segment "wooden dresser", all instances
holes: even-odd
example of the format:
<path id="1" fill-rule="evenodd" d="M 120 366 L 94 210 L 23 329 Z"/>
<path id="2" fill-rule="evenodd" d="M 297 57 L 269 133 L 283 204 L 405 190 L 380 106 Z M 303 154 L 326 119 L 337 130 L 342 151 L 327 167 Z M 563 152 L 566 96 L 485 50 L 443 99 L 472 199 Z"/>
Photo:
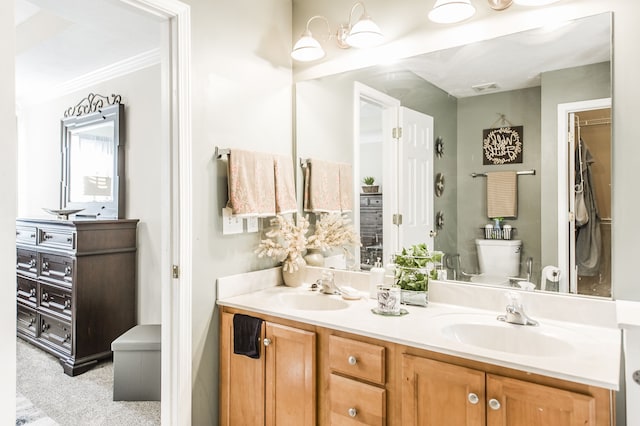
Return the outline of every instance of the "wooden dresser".
<path id="1" fill-rule="evenodd" d="M 65 373 L 71 376 L 83 373 L 93 367 L 99 360 L 111 357 L 111 342 L 136 324 L 136 234 L 138 220 L 62 220 L 18 219 L 16 225 L 17 315 L 17 335 L 27 341 L 59 358 Z"/>
<path id="2" fill-rule="evenodd" d="M 360 234 L 362 246 L 361 247 L 361 267 L 366 270 L 373 266 L 378 257 L 382 257 L 383 239 L 383 206 L 381 193 L 365 194 L 360 194 Z"/>

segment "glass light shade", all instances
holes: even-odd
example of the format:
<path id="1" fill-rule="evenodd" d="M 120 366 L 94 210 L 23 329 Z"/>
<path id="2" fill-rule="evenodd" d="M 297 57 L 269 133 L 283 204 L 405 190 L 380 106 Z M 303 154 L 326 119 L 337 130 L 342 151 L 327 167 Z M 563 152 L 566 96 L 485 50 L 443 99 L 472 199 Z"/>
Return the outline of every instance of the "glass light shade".
<path id="1" fill-rule="evenodd" d="M 447 24 L 459 22 L 469 18 L 475 14 L 475 7 L 471 4 L 470 0 L 437 0 L 433 8 L 428 15 L 429 19 L 434 22 Z"/>
<path id="2" fill-rule="evenodd" d="M 514 0 L 513 2 L 516 4 L 524 6 L 542 6 L 551 4 L 556 2 L 560 0 Z"/>
<path id="3" fill-rule="evenodd" d="M 295 60 L 302 62 L 308 62 L 323 58 L 325 56 L 325 52 L 318 41 L 312 36 L 310 32 L 305 32 L 300 39 L 296 42 L 290 56 Z"/>
<path id="4" fill-rule="evenodd" d="M 382 43 L 384 38 L 380 29 L 368 16 L 364 16 L 357 22 L 353 26 L 346 37 L 345 41 L 349 46 L 359 48 L 367 48 L 376 46 Z"/>

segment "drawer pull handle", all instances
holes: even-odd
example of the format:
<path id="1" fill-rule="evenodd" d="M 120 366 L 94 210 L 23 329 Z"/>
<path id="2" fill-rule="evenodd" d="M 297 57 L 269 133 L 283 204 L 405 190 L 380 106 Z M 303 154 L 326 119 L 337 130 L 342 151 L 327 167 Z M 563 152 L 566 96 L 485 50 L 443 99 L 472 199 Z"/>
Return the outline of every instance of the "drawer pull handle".
<path id="1" fill-rule="evenodd" d="M 489 400 L 489 406 L 492 410 L 496 410 L 500 409 L 501 405 L 499 401 L 496 399 L 493 398 Z"/>
<path id="2" fill-rule="evenodd" d="M 272 341 L 270 340 L 272 339 L 266 338 L 263 341 L 263 343 L 265 347 L 270 345 Z"/>
<path id="3" fill-rule="evenodd" d="M 34 297 L 36 294 L 36 290 L 37 289 L 33 288 L 29 291 L 31 292 L 29 293 L 31 297 Z"/>
<path id="4" fill-rule="evenodd" d="M 352 355 L 348 357 L 348 363 L 353 366 L 357 364 L 357 358 L 354 356 Z"/>
<path id="5" fill-rule="evenodd" d="M 42 295 L 42 301 L 46 302 L 48 300 L 49 296 L 47 292 L 43 292 Z"/>
<path id="6" fill-rule="evenodd" d="M 35 321 L 35 318 L 30 318 L 29 321 L 29 326 L 33 325 Z"/>
<path id="7" fill-rule="evenodd" d="M 70 340 L 71 336 L 70 333 L 66 333 L 64 337 L 63 343 Z"/>
<path id="8" fill-rule="evenodd" d="M 68 299 L 64 301 L 64 307 L 65 309 L 69 309 L 71 306 L 71 300 L 68 300 Z"/>
<path id="9" fill-rule="evenodd" d="M 357 415 L 357 409 L 355 408 L 349 408 L 348 411 L 349 416 L 353 418 L 355 418 Z"/>
<path id="10" fill-rule="evenodd" d="M 41 331 L 43 332 L 47 332 L 46 331 L 50 326 L 47 324 L 43 322 L 41 327 Z"/>
<path id="11" fill-rule="evenodd" d="M 48 271 L 49 267 L 49 263 L 46 261 L 44 262 L 43 262 L 42 266 L 42 270 L 44 271 Z"/>
<path id="12" fill-rule="evenodd" d="M 52 239 L 53 237 L 53 236 L 46 233 L 44 234 L 44 238 L 45 240 Z"/>
<path id="13" fill-rule="evenodd" d="M 72 243 L 73 240 L 72 237 L 67 237 L 67 241 L 68 243 Z"/>
<path id="14" fill-rule="evenodd" d="M 35 259 L 31 259 L 29 262 L 29 266 L 32 267 L 36 266 L 36 262 L 37 263 Z"/>
<path id="15" fill-rule="evenodd" d="M 65 269 L 65 276 L 67 276 L 71 275 L 72 270 L 71 266 L 66 266 Z"/>
<path id="16" fill-rule="evenodd" d="M 475 405 L 476 404 L 479 402 L 479 398 L 477 394 L 473 393 L 469 393 L 468 396 L 468 400 L 470 403 Z"/>

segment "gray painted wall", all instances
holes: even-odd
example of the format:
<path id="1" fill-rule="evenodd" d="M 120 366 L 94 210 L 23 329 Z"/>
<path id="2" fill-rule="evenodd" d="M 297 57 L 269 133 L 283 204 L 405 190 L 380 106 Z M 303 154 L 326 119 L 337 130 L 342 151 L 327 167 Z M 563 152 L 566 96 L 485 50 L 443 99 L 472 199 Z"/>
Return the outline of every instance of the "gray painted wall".
<path id="1" fill-rule="evenodd" d="M 540 87 L 519 90 L 458 99 L 458 186 L 457 190 L 458 204 L 458 249 L 461 256 L 462 265 L 464 272 L 479 273 L 474 239 L 483 237 L 482 227 L 490 221 L 487 215 L 486 192 L 486 178 L 482 177 L 471 178 L 471 173 L 485 173 L 490 171 L 521 170 L 540 169 Z M 539 265 L 540 259 L 540 174 L 534 176 L 528 175 L 518 176 L 518 215 L 516 219 L 505 219 L 505 222 L 516 228 L 514 238 L 522 241 L 521 263 L 531 256 L 535 264 Z M 483 165 L 483 151 L 482 147 L 483 129 L 498 127 L 502 126 L 499 114 L 505 114 L 508 121 L 515 126 L 523 125 L 523 163 L 504 165 Z M 521 267 L 521 275 L 525 272 Z"/>

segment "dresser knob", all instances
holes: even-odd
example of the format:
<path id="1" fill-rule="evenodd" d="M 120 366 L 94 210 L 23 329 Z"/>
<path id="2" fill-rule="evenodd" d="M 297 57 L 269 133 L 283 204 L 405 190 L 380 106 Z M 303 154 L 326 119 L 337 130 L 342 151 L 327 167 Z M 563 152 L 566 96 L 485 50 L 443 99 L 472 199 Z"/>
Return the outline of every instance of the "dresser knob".
<path id="1" fill-rule="evenodd" d="M 49 296 L 48 297 L 48 293 L 44 292 L 42 294 L 42 301 L 47 301 Z"/>
<path id="2" fill-rule="evenodd" d="M 54 236 L 45 233 L 44 235 L 44 239 L 46 240 L 54 238 L 52 237 Z"/>
<path id="3" fill-rule="evenodd" d="M 64 307 L 65 309 L 69 309 L 71 306 L 71 300 L 68 300 L 68 299 L 64 301 Z"/>
<path id="4" fill-rule="evenodd" d="M 489 406 L 492 410 L 496 410 L 500 409 L 501 405 L 499 401 L 497 399 L 493 399 L 493 398 L 489 400 Z"/>
<path id="5" fill-rule="evenodd" d="M 65 275 L 67 276 L 71 275 L 72 270 L 71 266 L 66 266 L 65 269 Z"/>
<path id="6" fill-rule="evenodd" d="M 35 259 L 31 259 L 29 263 L 29 266 L 32 267 L 36 266 L 36 262 L 37 263 Z"/>
<path id="7" fill-rule="evenodd" d="M 47 271 L 49 269 L 49 265 L 47 261 L 44 261 L 42 265 L 42 269 L 43 271 Z"/>
<path id="8" fill-rule="evenodd" d="M 352 355 L 348 357 L 348 363 L 351 365 L 356 365 L 357 363 L 357 358 L 354 356 Z"/>
<path id="9" fill-rule="evenodd" d="M 42 332 L 46 332 L 46 331 L 50 326 L 47 324 L 43 322 L 41 326 L 41 330 Z"/>
<path id="10" fill-rule="evenodd" d="M 36 293 L 36 289 L 34 288 L 33 287 L 30 291 L 30 295 L 31 297 L 35 297 Z"/>
<path id="11" fill-rule="evenodd" d="M 470 403 L 475 405 L 476 404 L 479 402 L 479 397 L 474 393 L 469 393 L 468 396 L 468 400 Z"/>

